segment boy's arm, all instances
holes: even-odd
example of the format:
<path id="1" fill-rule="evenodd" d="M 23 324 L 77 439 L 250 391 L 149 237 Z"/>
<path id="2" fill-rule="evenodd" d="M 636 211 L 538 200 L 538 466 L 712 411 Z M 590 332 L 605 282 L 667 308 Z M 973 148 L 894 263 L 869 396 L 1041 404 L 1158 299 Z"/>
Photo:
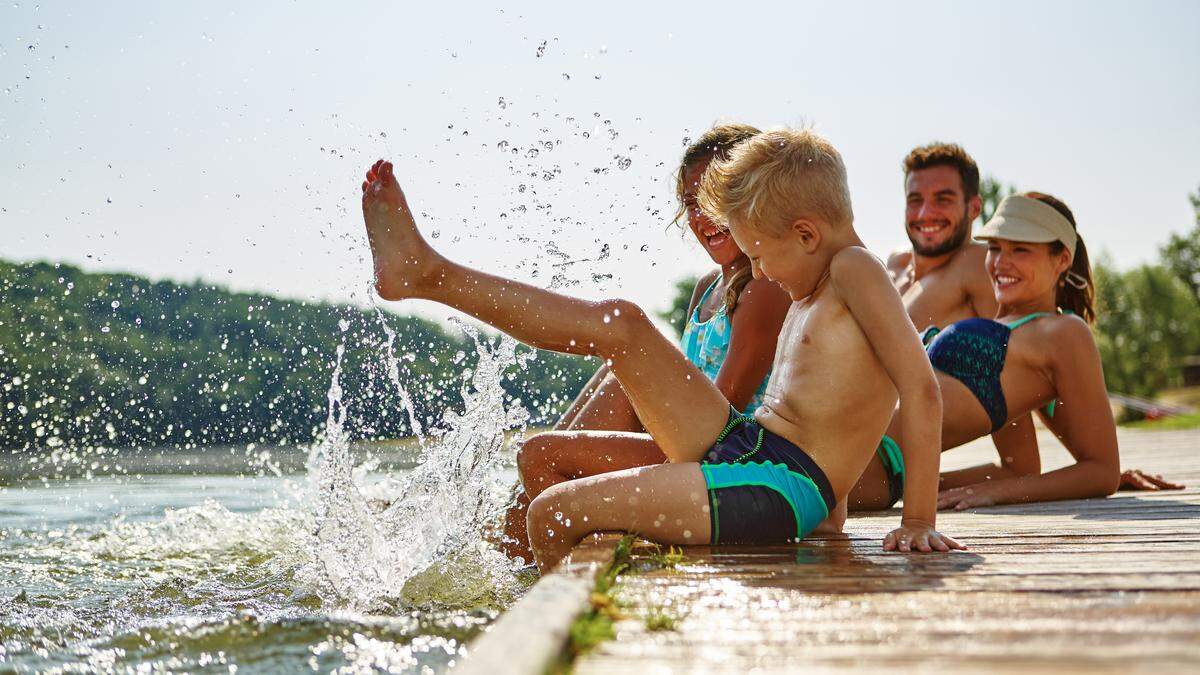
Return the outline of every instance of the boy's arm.
<path id="1" fill-rule="evenodd" d="M 931 551 L 963 547 L 951 538 L 940 535 L 935 529 L 937 491 L 941 444 L 941 398 L 938 384 L 915 329 L 896 291 L 879 261 L 864 249 L 852 246 L 836 254 L 830 264 L 831 283 L 862 330 L 899 393 L 899 430 L 905 468 L 904 503 L 901 527 L 888 535 L 884 543 L 884 549 Z"/>
<path id="2" fill-rule="evenodd" d="M 749 281 L 743 292 L 731 320 L 731 334 L 726 356 L 714 383 L 736 410 L 744 410 L 761 386 L 773 363 L 779 334 L 792 300 L 778 284 L 765 279 Z"/>

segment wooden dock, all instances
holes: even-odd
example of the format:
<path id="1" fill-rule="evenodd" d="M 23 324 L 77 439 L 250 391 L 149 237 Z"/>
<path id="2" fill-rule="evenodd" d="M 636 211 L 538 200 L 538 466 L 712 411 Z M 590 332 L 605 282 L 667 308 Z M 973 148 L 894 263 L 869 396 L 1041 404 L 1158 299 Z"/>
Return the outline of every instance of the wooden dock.
<path id="1" fill-rule="evenodd" d="M 896 554 L 881 551 L 882 536 L 898 522 L 898 511 L 849 518 L 843 537 L 816 539 L 787 547 L 690 547 L 678 569 L 622 577 L 617 589 L 627 617 L 616 624 L 616 637 L 573 663 L 576 673 L 891 671 L 917 670 L 1079 672 L 1115 671 L 1200 672 L 1200 431 L 1120 431 L 1123 466 L 1161 474 L 1189 486 L 1184 492 L 1122 492 L 1106 499 L 981 508 L 939 515 L 939 529 L 968 544 L 970 551 L 944 554 Z M 995 451 L 987 439 L 946 454 L 945 469 L 995 460 Z M 1040 437 L 1047 469 L 1066 464 L 1071 458 L 1049 435 Z M 648 630 L 645 617 L 653 614 L 675 617 L 674 630 Z"/>

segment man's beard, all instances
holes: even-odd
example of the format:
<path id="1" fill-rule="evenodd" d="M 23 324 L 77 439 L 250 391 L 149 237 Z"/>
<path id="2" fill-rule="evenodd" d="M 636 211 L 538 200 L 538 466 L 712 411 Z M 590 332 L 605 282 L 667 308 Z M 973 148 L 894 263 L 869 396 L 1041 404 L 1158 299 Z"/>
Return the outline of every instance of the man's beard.
<path id="1" fill-rule="evenodd" d="M 961 246 L 971 232 L 971 219 L 965 213 L 963 217 L 958 223 L 949 239 L 937 245 L 922 247 L 912 232 L 911 228 L 906 227 L 906 231 L 913 247 L 914 254 L 923 257 L 937 257 L 952 252 Z"/>

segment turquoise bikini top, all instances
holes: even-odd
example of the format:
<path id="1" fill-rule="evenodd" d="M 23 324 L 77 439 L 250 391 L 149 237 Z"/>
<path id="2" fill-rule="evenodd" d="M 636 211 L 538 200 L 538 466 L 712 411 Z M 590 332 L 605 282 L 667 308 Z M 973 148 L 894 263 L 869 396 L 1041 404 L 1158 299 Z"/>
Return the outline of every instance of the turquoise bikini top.
<path id="1" fill-rule="evenodd" d="M 724 304 L 706 321 L 700 322 L 700 310 L 714 290 L 719 286 L 721 279 L 719 275 L 702 295 L 693 312 L 688 318 L 680 342 L 680 346 L 687 359 L 698 367 L 710 380 L 715 381 L 727 354 L 732 332 L 732 323 Z M 770 374 L 769 372 L 743 413 L 749 415 L 762 404 Z"/>

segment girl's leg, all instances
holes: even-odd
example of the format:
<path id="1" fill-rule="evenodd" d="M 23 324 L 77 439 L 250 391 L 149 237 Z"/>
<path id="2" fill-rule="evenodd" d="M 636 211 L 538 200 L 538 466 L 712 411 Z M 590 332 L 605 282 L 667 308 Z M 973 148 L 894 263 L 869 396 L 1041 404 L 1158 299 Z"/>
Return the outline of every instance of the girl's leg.
<path id="1" fill-rule="evenodd" d="M 516 494 L 516 501 L 505 515 L 503 551 L 510 556 L 532 560 L 527 531 L 527 511 L 530 501 L 550 486 L 570 480 L 631 468 L 664 463 L 667 459 L 647 434 L 626 434 L 607 432 L 552 432 L 536 435 L 527 440 L 518 453 L 517 459 L 524 490 Z"/>
<path id="2" fill-rule="evenodd" d="M 517 456 L 518 469 L 526 492 L 532 499 L 550 486 L 571 480 L 631 468 L 664 463 L 668 460 L 648 434 L 594 431 L 576 432 L 548 432 L 533 436 L 524 443 Z"/>
<path id="3" fill-rule="evenodd" d="M 664 544 L 705 545 L 711 541 L 709 504 L 705 481 L 697 463 L 678 463 L 636 468 L 561 483 L 545 490 L 530 504 L 528 519 L 530 539 L 538 566 L 544 573 L 558 564 L 583 537 L 592 532 L 628 531 Z"/>
<path id="4" fill-rule="evenodd" d="M 561 430 L 583 431 L 588 430 L 637 432 L 644 431 L 643 427 L 617 378 L 610 374 L 601 381 L 591 396 L 568 425 Z"/>
<path id="5" fill-rule="evenodd" d="M 621 383 L 642 424 L 672 461 L 698 461 L 726 423 L 729 405 L 720 391 L 663 336 L 636 305 L 623 301 L 593 302 L 564 296 L 543 289 L 473 270 L 444 259 L 421 238 L 389 163 L 379 161 L 369 172 L 363 186 L 363 211 L 375 266 L 376 288 L 384 299 L 421 298 L 440 302 L 471 315 L 536 348 L 603 357 Z"/>

